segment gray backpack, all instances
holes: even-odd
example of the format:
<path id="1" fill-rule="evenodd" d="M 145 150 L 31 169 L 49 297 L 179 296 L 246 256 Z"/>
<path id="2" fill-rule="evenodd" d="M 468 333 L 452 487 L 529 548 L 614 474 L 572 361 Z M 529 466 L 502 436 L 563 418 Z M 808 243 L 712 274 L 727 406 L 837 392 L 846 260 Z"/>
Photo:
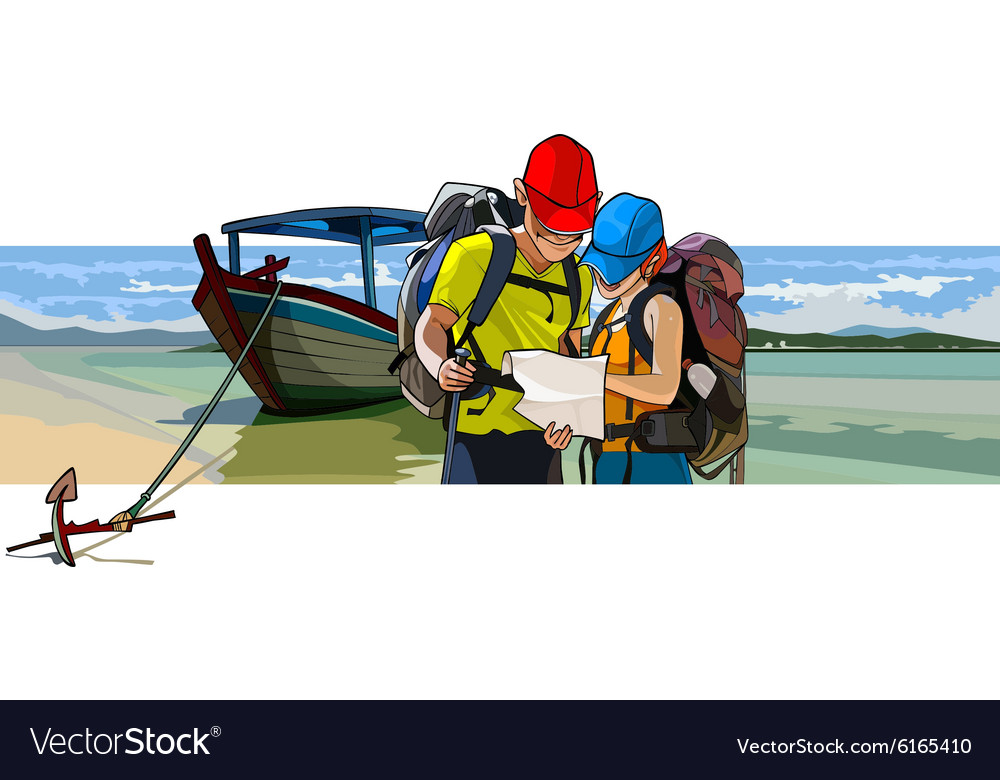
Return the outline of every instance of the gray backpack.
<path id="1" fill-rule="evenodd" d="M 401 288 L 397 310 L 399 353 L 388 368 L 390 373 L 399 372 L 402 393 L 423 415 L 436 419 L 443 417 L 447 395 L 419 360 L 414 347 L 414 327 L 428 303 L 445 255 L 455 240 L 478 233 L 489 234 L 492 244 L 492 251 L 485 275 L 468 315 L 468 325 L 456 343 L 449 343 L 449 351 L 468 345 L 477 367 L 477 377 L 487 385 L 486 392 L 493 396 L 492 386 L 503 387 L 504 383 L 498 373 L 485 364 L 473 334 L 474 329 L 484 322 L 508 282 L 538 288 L 551 298 L 552 293 L 569 295 L 573 323 L 580 307 L 581 287 L 579 274 L 572 255 L 563 262 L 567 287 L 563 288 L 511 274 L 516 254 L 516 243 L 509 229 L 523 223 L 524 208 L 499 189 L 447 182 L 439 192 L 424 221 L 427 241 L 407 257 L 408 270 Z"/>
<path id="2" fill-rule="evenodd" d="M 412 405 L 429 418 L 442 418 L 446 394 L 419 360 L 413 343 L 415 323 L 427 305 L 445 255 L 455 240 L 481 232 L 490 234 L 493 250 L 485 278 L 469 315 L 469 324 L 458 344 L 449 344 L 449 352 L 468 341 L 473 329 L 485 320 L 497 299 L 513 266 L 516 250 L 515 241 L 507 229 L 523 222 L 523 207 L 500 191 L 492 188 L 447 182 L 439 192 L 424 221 L 427 241 L 407 257 L 408 270 L 400 291 L 397 313 L 399 353 L 389 367 L 390 374 L 399 371 L 402 392 Z"/>

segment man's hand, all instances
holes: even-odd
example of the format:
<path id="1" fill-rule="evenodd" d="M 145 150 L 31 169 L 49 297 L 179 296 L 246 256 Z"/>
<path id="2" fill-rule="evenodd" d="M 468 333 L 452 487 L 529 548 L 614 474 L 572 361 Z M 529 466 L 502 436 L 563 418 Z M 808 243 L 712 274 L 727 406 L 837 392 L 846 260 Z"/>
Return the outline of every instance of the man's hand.
<path id="1" fill-rule="evenodd" d="M 475 366 L 469 364 L 459 365 L 456 358 L 450 358 L 442 363 L 438 372 L 437 379 L 440 387 L 448 392 L 462 391 L 474 381 Z"/>
<path id="2" fill-rule="evenodd" d="M 563 428 L 557 431 L 555 428 L 556 424 L 553 420 L 547 427 L 543 435 L 545 440 L 553 449 L 560 450 L 566 449 L 569 444 L 573 434 L 572 430 L 568 424 Z"/>

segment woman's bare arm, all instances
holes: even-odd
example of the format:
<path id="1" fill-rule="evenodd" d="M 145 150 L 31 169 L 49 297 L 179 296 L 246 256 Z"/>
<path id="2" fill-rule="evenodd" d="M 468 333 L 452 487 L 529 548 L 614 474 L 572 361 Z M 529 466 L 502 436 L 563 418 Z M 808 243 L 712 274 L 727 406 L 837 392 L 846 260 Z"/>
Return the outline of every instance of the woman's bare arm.
<path id="1" fill-rule="evenodd" d="M 606 375 L 606 389 L 642 402 L 666 406 L 673 401 L 679 387 L 681 375 L 681 355 L 683 332 L 681 311 L 677 303 L 666 295 L 656 295 L 648 302 L 643 313 L 644 326 L 653 343 L 653 360 L 650 374 L 631 376 L 610 373 Z"/>

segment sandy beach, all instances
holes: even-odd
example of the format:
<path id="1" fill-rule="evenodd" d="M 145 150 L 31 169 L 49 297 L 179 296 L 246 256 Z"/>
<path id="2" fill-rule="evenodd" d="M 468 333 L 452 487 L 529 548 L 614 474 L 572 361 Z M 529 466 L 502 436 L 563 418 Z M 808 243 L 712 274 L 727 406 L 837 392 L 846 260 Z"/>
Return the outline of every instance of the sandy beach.
<path id="1" fill-rule="evenodd" d="M 95 354 L 133 354 L 134 348 L 112 349 L 54 348 L 0 348 L 0 433 L 6 445 L 0 453 L 0 483 L 50 484 L 71 466 L 77 469 L 80 482 L 149 484 L 164 468 L 190 429 L 187 419 L 197 392 L 185 391 L 183 383 L 173 389 L 120 378 L 111 370 L 97 370 L 84 361 Z M 240 425 L 217 422 L 207 426 L 171 472 L 165 484 L 175 484 L 182 481 L 221 482 L 218 469 L 231 454 Z M 169 349 L 150 349 L 144 355 L 162 355 Z M 255 412 L 251 409 L 243 422 L 250 423 Z"/>

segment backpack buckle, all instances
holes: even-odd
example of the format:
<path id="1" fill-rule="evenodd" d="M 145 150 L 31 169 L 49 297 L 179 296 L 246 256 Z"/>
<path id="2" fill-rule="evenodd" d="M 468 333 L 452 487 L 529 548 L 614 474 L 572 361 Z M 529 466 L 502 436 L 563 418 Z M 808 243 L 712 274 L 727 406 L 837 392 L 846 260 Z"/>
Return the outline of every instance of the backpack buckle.
<path id="1" fill-rule="evenodd" d="M 640 425 L 640 433 L 644 438 L 649 438 L 655 435 L 656 428 L 655 421 L 650 419 L 642 421 Z"/>
<path id="2" fill-rule="evenodd" d="M 605 425 L 605 437 L 608 442 L 613 442 L 616 438 L 615 432 L 614 430 L 616 426 L 610 422 Z"/>

